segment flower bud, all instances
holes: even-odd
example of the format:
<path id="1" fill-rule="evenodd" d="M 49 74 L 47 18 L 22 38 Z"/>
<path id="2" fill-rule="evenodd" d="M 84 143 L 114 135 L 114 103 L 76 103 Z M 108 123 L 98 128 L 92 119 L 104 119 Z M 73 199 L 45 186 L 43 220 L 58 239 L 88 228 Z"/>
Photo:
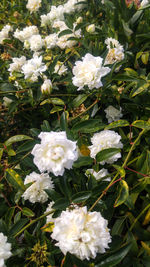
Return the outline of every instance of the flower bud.
<path id="1" fill-rule="evenodd" d="M 76 21 L 77 24 L 79 24 L 83 22 L 83 18 L 82 17 L 78 17 Z"/>
<path id="2" fill-rule="evenodd" d="M 46 79 L 41 87 L 41 90 L 42 94 L 50 94 L 52 91 L 52 84 L 51 80 L 47 79 Z"/>
<path id="3" fill-rule="evenodd" d="M 30 44 L 26 39 L 24 43 L 24 48 L 27 49 L 29 49 L 30 48 Z"/>
<path id="4" fill-rule="evenodd" d="M 87 25 L 86 30 L 87 32 L 91 33 L 95 32 L 95 24 L 92 24 L 88 26 Z"/>

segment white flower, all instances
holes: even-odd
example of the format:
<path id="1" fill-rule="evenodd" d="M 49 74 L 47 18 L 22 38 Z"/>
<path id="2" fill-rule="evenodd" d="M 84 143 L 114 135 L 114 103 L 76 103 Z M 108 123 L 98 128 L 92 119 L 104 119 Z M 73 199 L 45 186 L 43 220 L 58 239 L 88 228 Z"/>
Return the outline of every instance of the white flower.
<path id="1" fill-rule="evenodd" d="M 30 38 L 34 35 L 38 34 L 39 32 L 37 26 L 28 26 L 26 27 L 21 31 L 20 32 L 17 28 L 14 34 L 14 37 L 18 39 L 22 42 L 24 42 Z"/>
<path id="2" fill-rule="evenodd" d="M 121 113 L 122 109 L 120 106 L 120 110 L 117 109 L 110 105 L 111 106 L 109 106 L 104 110 L 106 114 L 106 118 L 108 119 L 108 123 L 112 123 L 111 122 L 119 120 L 123 115 L 123 114 Z"/>
<path id="3" fill-rule="evenodd" d="M 30 13 L 35 12 L 40 8 L 41 4 L 41 0 L 28 0 L 28 2 L 26 6 L 27 9 L 29 9 Z"/>
<path id="4" fill-rule="evenodd" d="M 47 15 L 50 22 L 51 23 L 52 23 L 56 20 L 63 20 L 64 18 L 64 11 L 65 13 L 64 6 L 62 5 L 58 5 L 60 6 L 55 7 L 57 6 L 51 6 L 51 10 L 50 11 Z"/>
<path id="5" fill-rule="evenodd" d="M 5 107 L 9 107 L 10 103 L 11 104 L 13 100 L 7 97 L 3 97 L 3 104 Z"/>
<path id="6" fill-rule="evenodd" d="M 141 7 L 146 6 L 148 3 L 149 5 L 149 0 L 143 0 L 141 3 Z"/>
<path id="7" fill-rule="evenodd" d="M 73 37 L 80 38 L 81 36 L 81 30 L 79 29 L 76 31 L 74 30 L 77 24 L 75 23 L 74 22 L 73 29 L 73 33 L 65 35 L 62 36 L 58 38 L 57 42 L 57 46 L 61 48 L 61 49 L 70 48 L 74 46 L 75 44 L 76 46 L 77 41 L 75 40 L 68 40 L 68 38 Z M 62 31 L 65 30 L 69 29 L 65 23 L 61 21 L 59 21 L 54 23 L 54 27 L 58 27 L 60 30 L 60 32 L 58 34 Z"/>
<path id="8" fill-rule="evenodd" d="M 45 80 L 41 87 L 41 92 L 44 94 L 50 94 L 52 90 L 52 84 L 51 80 L 47 79 L 45 79 Z"/>
<path id="9" fill-rule="evenodd" d="M 26 60 L 26 57 L 23 56 L 19 58 L 12 58 L 13 64 L 12 62 L 9 66 L 8 72 L 9 71 L 11 75 L 12 75 L 12 74 L 15 70 L 17 72 L 21 71 L 21 67 L 25 64 Z"/>
<path id="10" fill-rule="evenodd" d="M 84 9 L 82 8 L 86 5 L 81 4 L 83 3 L 76 5 L 76 4 L 80 2 L 83 2 L 84 0 L 83 1 L 79 0 L 68 0 L 64 5 L 65 13 L 72 13 L 76 11 L 76 10 L 79 11 L 82 9 Z"/>
<path id="11" fill-rule="evenodd" d="M 110 68 L 106 67 L 103 67 L 102 64 L 103 59 L 100 57 L 95 57 L 92 55 L 88 53 L 82 59 L 82 61 L 77 61 L 76 60 L 75 65 L 73 68 L 73 72 L 74 76 L 72 79 L 73 84 L 78 87 L 79 87 L 78 90 L 81 90 L 86 85 L 90 88 L 88 89 L 98 88 L 102 86 L 101 78 L 106 75 L 110 72 Z"/>
<path id="12" fill-rule="evenodd" d="M 123 146 L 123 145 L 120 141 L 121 137 L 119 134 L 114 131 L 109 130 L 105 130 L 98 133 L 95 133 L 91 139 L 92 144 L 93 145 L 89 146 L 91 158 L 95 158 L 97 153 L 105 149 L 112 148 L 122 148 Z M 105 162 L 111 164 L 116 161 L 121 157 L 121 153 L 118 153 L 108 159 L 99 163 L 104 166 Z"/>
<path id="13" fill-rule="evenodd" d="M 118 62 L 124 59 L 124 50 L 122 45 L 120 45 L 120 43 L 115 39 L 111 38 L 107 38 L 105 41 L 106 46 L 107 44 L 108 53 L 105 60 L 105 65 L 110 64 L 115 64 L 113 63 Z"/>
<path id="14" fill-rule="evenodd" d="M 9 38 L 8 34 L 9 34 L 10 31 L 13 31 L 13 28 L 9 25 L 5 25 L 1 31 L 0 32 L 0 45 L 1 43 L 2 45 L 4 40 Z"/>
<path id="15" fill-rule="evenodd" d="M 55 64 L 54 73 L 60 74 L 58 75 L 65 75 L 68 69 L 67 68 L 62 62 L 58 61 L 56 65 Z"/>
<path id="16" fill-rule="evenodd" d="M 35 52 L 40 50 L 40 48 L 41 50 L 44 44 L 44 42 L 39 34 L 35 34 L 37 35 L 32 35 L 28 40 L 29 46 L 31 50 Z"/>
<path id="17" fill-rule="evenodd" d="M 25 77 L 25 79 L 29 79 L 28 78 L 32 81 L 36 81 L 37 80 L 39 75 L 43 72 L 46 71 L 47 67 L 43 62 L 42 64 L 42 56 L 38 57 L 39 56 L 34 55 L 32 59 L 28 60 L 22 67 L 22 72 L 24 73 Z"/>
<path id="18" fill-rule="evenodd" d="M 45 189 L 53 189 L 54 187 L 53 183 L 51 179 L 47 173 L 37 174 L 39 173 L 33 172 L 31 174 L 26 176 L 24 183 L 25 185 L 31 183 L 32 183 L 26 190 L 22 196 L 26 201 L 27 199 L 32 203 L 38 202 L 43 203 L 47 201 L 48 200 L 48 196 L 44 190 Z"/>
<path id="19" fill-rule="evenodd" d="M 52 33 L 54 34 L 51 34 L 45 37 L 44 42 L 45 40 L 45 44 L 48 49 L 51 49 L 57 46 L 57 43 L 58 37 L 56 33 Z"/>
<path id="20" fill-rule="evenodd" d="M 90 24 L 92 25 L 88 25 L 86 28 L 86 31 L 90 33 L 96 32 L 95 31 L 95 24 Z"/>
<path id="21" fill-rule="evenodd" d="M 55 220 L 56 219 L 52 217 L 53 215 L 53 213 L 52 213 L 46 216 L 46 224 L 51 223 L 49 222 L 54 222 Z M 48 205 L 47 209 L 46 209 L 45 213 L 50 212 L 55 209 L 52 208 L 53 204 L 54 206 L 54 201 L 51 201 Z"/>
<path id="22" fill-rule="evenodd" d="M 57 241 L 56 246 L 58 246 L 65 255 L 69 252 L 73 254 L 82 260 L 86 259 L 95 258 L 97 253 L 104 253 L 107 248 L 109 248 L 108 243 L 112 242 L 111 241 L 111 237 L 109 231 L 107 227 L 108 221 L 103 218 L 100 212 L 88 212 L 86 206 L 80 208 L 76 207 L 75 209 L 71 210 L 62 211 L 60 217 L 56 218 L 54 222 L 54 226 L 53 231 L 51 237 Z"/>
<path id="23" fill-rule="evenodd" d="M 73 162 L 77 160 L 78 156 L 76 149 L 76 142 L 74 142 L 68 139 L 65 132 L 56 132 L 50 131 L 52 132 L 41 132 L 39 136 L 41 140 L 41 144 L 36 144 L 33 149 L 31 153 L 34 157 L 34 163 L 38 168 L 41 172 L 42 172 L 46 171 L 51 172 L 56 176 L 60 175 L 62 176 L 65 170 L 65 168 L 70 169 L 72 168 Z"/>
<path id="24" fill-rule="evenodd" d="M 7 237 L 2 233 L 0 233 L 0 267 L 5 267 L 5 263 L 3 262 L 6 260 L 12 255 L 11 250 L 11 244 L 7 242 Z"/>
<path id="25" fill-rule="evenodd" d="M 108 177 L 105 178 L 104 177 L 109 175 L 108 170 L 103 168 L 98 172 L 94 171 L 94 169 L 87 169 L 85 175 L 86 173 L 87 178 L 89 174 L 92 174 L 95 178 L 97 180 L 101 180 L 103 177 L 104 179 L 102 180 L 104 181 L 110 181 L 111 179 L 112 178 Z"/>

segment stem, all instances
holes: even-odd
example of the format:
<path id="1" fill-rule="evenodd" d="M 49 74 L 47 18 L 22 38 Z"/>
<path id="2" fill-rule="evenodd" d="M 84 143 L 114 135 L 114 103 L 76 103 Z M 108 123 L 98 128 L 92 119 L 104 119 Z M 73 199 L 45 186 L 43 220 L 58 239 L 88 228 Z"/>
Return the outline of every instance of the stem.
<path id="1" fill-rule="evenodd" d="M 150 208 L 150 204 L 148 204 L 142 211 L 135 219 L 129 230 L 130 231 L 131 231 L 136 223 L 139 219 L 145 212 L 146 210 Z"/>
<path id="2" fill-rule="evenodd" d="M 76 116 L 69 119 L 69 123 L 70 122 L 81 116 L 93 107 L 99 100 L 97 98 L 86 110 Z"/>
<path id="3" fill-rule="evenodd" d="M 139 134 L 135 141 L 133 143 L 130 149 L 124 162 L 122 166 L 124 168 L 126 165 L 131 155 L 132 151 L 133 151 L 136 144 L 139 140 L 142 135 L 146 132 L 146 129 L 143 129 Z"/>
<path id="4" fill-rule="evenodd" d="M 146 132 L 146 129 L 143 129 L 139 134 L 135 141 L 133 143 L 130 149 L 124 162 L 122 166 L 124 168 L 125 168 L 133 150 L 136 144 L 139 140 L 142 135 Z M 107 192 L 108 190 L 112 185 L 118 176 L 119 174 L 119 172 L 117 172 L 117 173 L 113 179 L 102 193 L 94 203 L 89 210 L 90 211 L 94 208 L 101 199 Z"/>
<path id="5" fill-rule="evenodd" d="M 51 214 L 55 211 L 53 210 L 51 211 L 46 213 L 42 215 L 36 219 L 33 220 L 19 231 L 14 237 L 16 237 L 22 233 L 23 232 L 29 227 L 33 224 L 42 219 L 50 214 Z"/>

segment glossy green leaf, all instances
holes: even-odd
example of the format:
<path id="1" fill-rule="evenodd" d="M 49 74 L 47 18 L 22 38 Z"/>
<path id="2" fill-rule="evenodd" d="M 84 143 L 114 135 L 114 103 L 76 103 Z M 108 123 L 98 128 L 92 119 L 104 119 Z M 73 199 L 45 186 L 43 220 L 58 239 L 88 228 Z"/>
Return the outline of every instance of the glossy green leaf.
<path id="1" fill-rule="evenodd" d="M 34 217 L 35 215 L 35 213 L 30 209 L 26 207 L 25 206 L 22 210 L 22 212 L 25 216 L 30 217 Z"/>
<path id="2" fill-rule="evenodd" d="M 30 219 L 25 218 L 27 219 L 21 219 L 14 224 L 10 230 L 9 234 L 13 236 L 19 232 L 29 220 Z"/>
<path id="3" fill-rule="evenodd" d="M 26 140 L 33 139 L 31 137 L 24 135 L 16 135 L 10 138 L 6 141 L 5 140 L 5 145 L 8 146 L 9 146 L 14 143 Z"/>
<path id="4" fill-rule="evenodd" d="M 106 125 L 105 129 L 111 129 L 119 127 L 124 127 L 129 126 L 129 122 L 125 120 L 117 120 L 119 121 L 115 121 L 111 123 L 107 126 Z"/>
<path id="5" fill-rule="evenodd" d="M 107 148 L 109 149 L 105 149 L 99 152 L 96 156 L 97 163 L 98 162 L 104 161 L 112 157 L 118 153 L 120 153 L 121 150 L 117 148 Z"/>
<path id="6" fill-rule="evenodd" d="M 125 182 L 127 181 L 121 180 L 120 183 L 121 188 L 120 188 L 118 197 L 117 198 L 115 202 L 114 207 L 117 207 L 121 205 L 126 201 L 129 196 L 129 188 L 127 183 Z"/>
<path id="7" fill-rule="evenodd" d="M 53 107 L 50 111 L 50 114 L 54 114 L 55 113 L 63 110 L 63 108 L 59 106 L 57 106 Z"/>
<path id="8" fill-rule="evenodd" d="M 110 267 L 117 266 L 117 264 L 119 264 L 127 254 L 129 251 L 131 247 L 131 244 L 127 244 L 129 245 L 125 245 L 113 253 L 112 252 L 109 256 L 109 254 L 102 259 L 100 263 L 96 264 L 95 267 Z"/>
<path id="9" fill-rule="evenodd" d="M 138 121 L 134 121 L 132 124 L 132 126 L 139 128 L 144 129 L 150 130 L 150 122 L 149 121 L 137 120 Z"/>
<path id="10" fill-rule="evenodd" d="M 48 98 L 50 99 L 46 99 L 39 104 L 42 105 L 47 104 L 60 105 L 65 105 L 64 101 L 62 99 L 58 98 Z"/>
<path id="11" fill-rule="evenodd" d="M 142 93 L 145 91 L 145 93 L 150 85 L 149 83 L 145 83 L 145 84 L 141 86 L 132 93 L 131 97 L 133 97 Z"/>
<path id="12" fill-rule="evenodd" d="M 75 98 L 74 99 L 72 103 L 73 107 L 75 108 L 79 106 L 86 100 L 88 96 L 85 94 L 81 94 L 79 95 Z"/>
<path id="13" fill-rule="evenodd" d="M 68 121 L 69 113 L 66 111 L 64 111 L 61 116 L 60 119 L 60 126 L 63 131 L 67 131 L 68 127 Z"/>
<path id="14" fill-rule="evenodd" d="M 72 30 L 68 29 L 61 31 L 58 36 L 59 38 L 65 35 L 72 34 Z"/>
<path id="15" fill-rule="evenodd" d="M 18 173 L 12 169 L 6 169 L 6 178 L 9 183 L 16 189 L 20 189 L 25 190 L 25 187 L 22 179 Z"/>
<path id="16" fill-rule="evenodd" d="M 76 132 L 80 131 L 78 132 L 85 133 L 90 133 L 98 131 L 104 129 L 105 125 L 106 124 L 101 123 L 100 120 L 91 119 L 89 120 L 83 121 L 75 124 L 72 128 L 72 131 Z"/>
<path id="17" fill-rule="evenodd" d="M 72 202 L 75 203 L 79 203 L 84 202 L 89 198 L 91 197 L 92 193 L 91 191 L 81 191 L 83 192 L 79 192 L 73 195 L 72 198 Z"/>
<path id="18" fill-rule="evenodd" d="M 69 205 L 70 203 L 67 199 L 63 198 L 59 198 L 61 199 L 56 200 L 53 206 L 51 207 L 54 209 L 62 210 L 66 209 Z"/>
<path id="19" fill-rule="evenodd" d="M 73 167 L 75 168 L 79 168 L 83 166 L 92 165 L 93 163 L 93 159 L 89 157 L 79 157 L 77 161 L 75 163 L 74 161 Z"/>

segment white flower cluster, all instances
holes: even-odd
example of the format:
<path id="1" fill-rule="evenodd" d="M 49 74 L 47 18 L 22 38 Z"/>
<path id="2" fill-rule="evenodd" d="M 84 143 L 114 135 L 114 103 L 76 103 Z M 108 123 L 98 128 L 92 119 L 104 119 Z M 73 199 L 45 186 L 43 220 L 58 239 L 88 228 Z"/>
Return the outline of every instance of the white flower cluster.
<path id="1" fill-rule="evenodd" d="M 110 64 L 114 64 L 115 62 L 119 62 L 124 59 L 124 50 L 122 45 L 120 45 L 120 43 L 115 39 L 111 38 L 107 38 L 105 41 L 106 46 L 107 44 L 108 53 L 105 60 L 105 65 Z"/>
<path id="2" fill-rule="evenodd" d="M 12 58 L 13 64 L 12 62 L 9 66 L 8 72 L 9 70 L 10 74 L 11 76 L 14 71 L 18 72 L 21 71 L 22 66 L 26 63 L 26 58 L 27 57 L 23 56 L 19 58 L 14 57 L 16 58 Z"/>
<path id="3" fill-rule="evenodd" d="M 33 35 L 39 34 L 39 30 L 38 30 L 37 26 L 28 26 L 26 27 L 22 30 L 16 29 L 15 33 L 14 31 L 14 36 L 15 38 L 20 40 L 21 42 L 25 42 L 25 41 L 30 39 Z"/>
<path id="4" fill-rule="evenodd" d="M 60 20 L 64 20 L 64 13 L 69 13 L 69 14 L 73 12 L 81 10 L 83 8 L 83 4 L 80 4 L 76 5 L 77 3 L 85 1 L 86 0 L 80 1 L 82 0 L 68 0 L 64 5 L 60 5 L 56 7 L 57 6 L 51 6 L 51 8 L 50 12 L 46 15 L 45 14 L 41 16 L 41 24 L 42 26 L 46 26 L 48 24 L 53 24 L 54 21 Z"/>
<path id="5" fill-rule="evenodd" d="M 5 263 L 3 262 L 6 260 L 12 255 L 11 250 L 11 244 L 7 242 L 7 237 L 2 233 L 0 233 L 0 267 L 5 267 Z"/>
<path id="6" fill-rule="evenodd" d="M 37 51 L 41 50 L 44 45 L 44 41 L 39 33 L 37 26 L 30 26 L 26 27 L 21 31 L 17 29 L 14 34 L 14 37 L 18 39 L 22 42 L 24 42 L 24 48 L 28 49 L 30 48 L 33 52 L 37 52 Z"/>
<path id="7" fill-rule="evenodd" d="M 35 12 L 40 8 L 41 4 L 41 0 L 28 0 L 28 2 L 26 6 L 27 9 L 29 9 L 30 13 Z"/>
<path id="8" fill-rule="evenodd" d="M 78 87 L 78 90 L 84 89 L 82 88 L 86 85 L 87 85 L 89 89 L 98 88 L 102 86 L 101 78 L 106 75 L 110 72 L 110 68 L 108 67 L 103 67 L 102 64 L 103 58 L 99 57 L 95 57 L 92 55 L 88 53 L 82 58 L 82 61 L 76 61 L 72 71 L 73 71 L 74 76 L 72 79 L 73 84 Z"/>
<path id="9" fill-rule="evenodd" d="M 56 176 L 60 175 L 62 176 L 65 170 L 65 168 L 67 169 L 71 169 L 74 161 L 76 161 L 78 157 L 76 142 L 72 141 L 68 139 L 65 132 L 56 132 L 50 131 L 52 132 L 41 132 L 39 136 L 38 136 L 41 140 L 41 144 L 36 144 L 33 149 L 31 153 L 34 157 L 34 164 L 39 168 L 40 172 L 44 172 L 46 171 L 51 172 Z"/>
<path id="10" fill-rule="evenodd" d="M 47 70 L 47 66 L 42 62 L 42 56 L 38 57 L 35 53 L 35 55 L 33 55 L 33 58 L 27 61 L 26 62 L 22 67 L 22 73 L 24 74 L 25 78 L 25 79 L 29 79 L 34 82 L 38 80 L 38 76 L 39 76 L 44 72 Z"/>
<path id="11" fill-rule="evenodd" d="M 53 189 L 54 187 L 53 183 L 51 179 L 47 173 L 37 174 L 39 173 L 33 172 L 31 174 L 26 176 L 24 183 L 25 185 L 31 183 L 32 183 L 26 190 L 22 196 L 26 201 L 27 199 L 32 203 L 38 202 L 43 203 L 47 201 L 48 200 L 48 196 L 44 190 L 45 189 Z"/>
<path id="12" fill-rule="evenodd" d="M 110 130 L 104 130 L 98 133 L 95 133 L 91 139 L 92 144 L 93 145 L 89 146 L 91 158 L 95 158 L 97 153 L 105 149 L 112 148 L 122 148 L 123 146 L 123 145 L 120 141 L 121 137 L 119 134 L 114 131 Z M 118 153 L 108 159 L 99 163 L 102 165 L 103 165 L 106 163 L 111 164 L 116 161 L 121 157 L 121 153 Z"/>
<path id="13" fill-rule="evenodd" d="M 2 45 L 4 40 L 9 38 L 9 32 L 14 30 L 13 29 L 10 25 L 5 25 L 1 31 L 0 32 L 0 45 L 1 43 Z"/>
<path id="14" fill-rule="evenodd" d="M 122 109 L 120 106 L 120 110 L 117 109 L 110 105 L 111 106 L 109 106 L 104 110 L 106 114 L 106 118 L 108 119 L 108 123 L 112 123 L 111 122 L 119 120 L 123 115 L 123 114 L 121 113 Z"/>
<path id="15" fill-rule="evenodd" d="M 86 173 L 87 178 L 89 174 L 91 174 L 96 178 L 94 179 L 99 180 L 103 179 L 103 181 L 110 181 L 111 179 L 112 178 L 108 177 L 109 174 L 107 169 L 102 168 L 101 170 L 97 172 L 93 169 L 87 169 L 85 175 Z M 108 176 L 105 178 L 103 177 Z"/>
<path id="16" fill-rule="evenodd" d="M 109 248 L 108 244 L 111 242 L 111 237 L 109 231 L 107 227 L 108 221 L 103 218 L 100 212 L 88 212 L 86 206 L 81 208 L 77 207 L 72 210 L 67 209 L 66 211 L 62 211 L 60 217 L 56 218 L 54 222 L 54 226 L 53 231 L 51 237 L 57 241 L 56 246 L 58 246 L 62 252 L 66 255 L 67 251 L 73 254 L 82 260 L 86 259 L 95 258 L 97 253 L 104 253 L 107 248 Z"/>

